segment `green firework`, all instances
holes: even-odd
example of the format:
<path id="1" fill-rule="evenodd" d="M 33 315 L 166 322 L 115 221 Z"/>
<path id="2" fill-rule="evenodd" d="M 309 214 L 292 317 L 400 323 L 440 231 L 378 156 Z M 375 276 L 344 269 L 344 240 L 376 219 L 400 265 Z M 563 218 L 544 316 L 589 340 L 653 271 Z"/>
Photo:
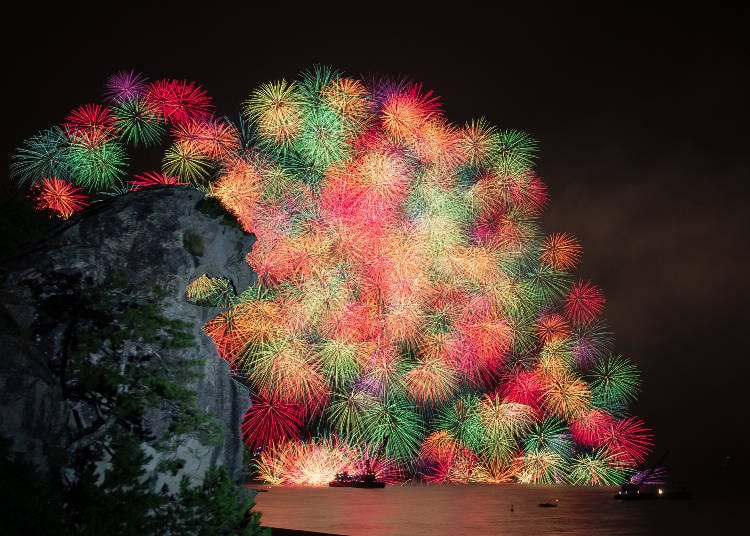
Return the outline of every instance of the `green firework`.
<path id="1" fill-rule="evenodd" d="M 362 440 L 368 415 L 377 410 L 377 400 L 367 393 L 356 390 L 335 394 L 332 401 L 325 409 L 330 426 L 344 438 L 356 442 Z"/>
<path id="2" fill-rule="evenodd" d="M 326 169 L 330 164 L 340 162 L 350 153 L 348 141 L 349 135 L 342 119 L 332 110 L 324 106 L 318 106 L 307 111 L 304 115 L 301 131 L 294 144 L 295 149 L 303 160 L 318 169 Z"/>
<path id="3" fill-rule="evenodd" d="M 385 455 L 397 461 L 408 462 L 415 459 L 424 435 L 424 425 L 413 404 L 401 399 L 395 399 L 383 402 L 377 402 L 365 415 L 365 439 L 372 447 L 377 447 L 387 440 Z"/>
<path id="4" fill-rule="evenodd" d="M 448 430 L 455 437 L 463 443 L 475 449 L 479 448 L 481 438 L 483 432 L 480 419 L 478 412 L 479 398 L 476 394 L 465 394 L 440 409 L 435 417 L 434 426 L 437 430 L 441 429 Z"/>
<path id="5" fill-rule="evenodd" d="M 525 452 L 547 450 L 555 452 L 564 458 L 568 458 L 574 450 L 574 443 L 570 435 L 564 422 L 556 417 L 548 417 L 542 421 L 534 423 L 525 439 Z"/>
<path id="6" fill-rule="evenodd" d="M 633 473 L 632 469 L 623 468 L 618 466 L 607 453 L 604 449 L 599 449 L 591 453 L 579 453 L 573 458 L 568 475 L 568 482 L 573 485 L 620 485 L 625 483 Z"/>
<path id="7" fill-rule="evenodd" d="M 639 371 L 632 362 L 621 356 L 610 355 L 595 365 L 590 374 L 591 378 L 592 402 L 599 407 L 615 409 L 626 405 L 635 399 L 640 386 Z"/>
<path id="8" fill-rule="evenodd" d="M 200 306 L 217 307 L 228 307 L 235 301 L 236 293 L 233 283 L 228 278 L 222 277 L 211 277 L 206 274 L 204 274 L 189 284 L 186 289 L 186 296 L 189 302 Z"/>
<path id="9" fill-rule="evenodd" d="M 69 151 L 71 166 L 71 174 L 76 184 L 89 191 L 102 191 L 118 185 L 122 180 L 125 174 L 127 166 L 127 156 L 124 146 L 118 142 L 107 142 L 93 145 L 86 143 L 75 143 L 71 145 Z"/>
<path id="10" fill-rule="evenodd" d="M 334 387 L 346 385 L 356 379 L 361 371 L 361 365 L 357 358 L 358 353 L 360 349 L 358 344 L 345 342 L 334 340 L 329 340 L 320 344 L 318 348 L 318 356 L 324 373 Z"/>
<path id="11" fill-rule="evenodd" d="M 517 130 L 508 129 L 499 131 L 494 140 L 496 145 L 493 148 L 493 163 L 495 167 L 501 174 L 512 175 L 517 175 L 527 171 L 533 166 L 538 147 L 538 143 L 525 132 Z"/>
<path id="12" fill-rule="evenodd" d="M 162 163 L 162 170 L 165 174 L 178 177 L 193 184 L 198 184 L 204 182 L 210 174 L 212 167 L 212 161 L 201 153 L 191 143 L 174 143 L 165 152 Z"/>
<path id="13" fill-rule="evenodd" d="M 25 141 L 21 147 L 12 155 L 10 169 L 10 176 L 20 184 L 35 183 L 49 177 L 57 177 L 63 179 L 70 179 L 70 165 L 69 142 L 63 131 L 59 127 L 55 126 L 38 133 Z"/>
<path id="14" fill-rule="evenodd" d="M 139 99 L 119 101 L 113 106 L 112 111 L 116 119 L 115 124 L 125 142 L 130 143 L 135 146 L 142 145 L 146 147 L 158 144 L 166 132 L 166 126 L 156 111 Z"/>

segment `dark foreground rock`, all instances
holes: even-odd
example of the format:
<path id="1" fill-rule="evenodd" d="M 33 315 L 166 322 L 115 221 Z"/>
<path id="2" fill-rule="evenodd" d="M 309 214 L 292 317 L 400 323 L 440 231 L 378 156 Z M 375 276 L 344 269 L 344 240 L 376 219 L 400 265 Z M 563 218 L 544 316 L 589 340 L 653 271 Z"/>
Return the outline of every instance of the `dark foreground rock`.
<path id="1" fill-rule="evenodd" d="M 54 453 L 67 450 L 78 438 L 78 432 L 93 415 L 88 408 L 66 400 L 58 365 L 64 354 L 70 314 L 62 315 L 46 305 L 58 298 L 62 300 L 84 281 L 91 285 L 104 284 L 113 277 L 124 277 L 145 290 L 159 289 L 158 307 L 165 317 L 186 322 L 196 341 L 192 347 L 161 352 L 159 358 L 177 368 L 184 361 L 201 359 L 203 376 L 187 385 L 197 392 L 197 407 L 212 413 L 223 427 L 223 438 L 218 444 L 205 444 L 197 437 L 186 436 L 175 452 L 163 453 L 152 448 L 153 441 L 143 442 L 144 449 L 154 457 L 148 468 L 155 473 L 158 463 L 179 457 L 186 462 L 176 476 L 166 472 L 155 474 L 154 487 L 168 486 L 174 488 L 183 474 L 199 481 L 210 465 L 224 465 L 236 481 L 243 476 L 242 445 L 239 433 L 241 417 L 248 404 L 247 394 L 230 379 L 227 364 L 218 359 L 212 342 L 200 328 L 220 310 L 200 308 L 185 301 L 185 285 L 203 273 L 229 277 L 239 291 L 246 289 L 253 275 L 243 258 L 252 245 L 252 237 L 229 225 L 218 216 L 196 209 L 204 194 L 186 187 L 160 187 L 134 192 L 90 208 L 62 225 L 53 235 L 20 256 L 3 261 L 0 288 L 3 308 L 0 313 L 0 434 L 13 440 L 11 451 L 21 452 L 44 472 L 55 463 Z M 156 441 L 165 426 L 166 413 L 155 410 L 148 415 L 147 425 Z"/>

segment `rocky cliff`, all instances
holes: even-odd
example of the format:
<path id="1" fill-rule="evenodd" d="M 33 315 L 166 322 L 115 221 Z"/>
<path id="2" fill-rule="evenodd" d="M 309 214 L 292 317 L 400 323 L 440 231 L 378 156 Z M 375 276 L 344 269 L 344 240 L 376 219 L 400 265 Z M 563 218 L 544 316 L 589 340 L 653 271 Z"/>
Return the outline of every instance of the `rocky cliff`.
<path id="1" fill-rule="evenodd" d="M 196 342 L 189 347 L 162 351 L 158 357 L 174 367 L 198 358 L 203 374 L 186 386 L 196 390 L 198 407 L 213 414 L 224 430 L 221 441 L 207 444 L 198 437 L 185 436 L 173 452 L 158 452 L 148 440 L 143 446 L 154 458 L 148 468 L 154 472 L 159 463 L 177 457 L 186 461 L 176 475 L 159 472 L 153 486 L 174 485 L 184 473 L 198 481 L 210 465 L 223 464 L 236 480 L 242 476 L 242 445 L 239 433 L 241 417 L 248 404 L 248 395 L 231 380 L 227 365 L 217 357 L 213 344 L 200 327 L 220 311 L 188 304 L 183 294 L 187 283 L 204 273 L 229 277 L 240 292 L 252 281 L 254 275 L 243 259 L 250 249 L 253 237 L 226 223 L 222 216 L 199 208 L 204 195 L 187 187 L 156 187 L 130 193 L 92 207 L 70 219 L 50 237 L 20 256 L 3 262 L 0 289 L 3 304 L 0 347 L 0 434 L 13 439 L 12 451 L 22 452 L 44 471 L 50 469 L 52 453 L 66 450 L 77 440 L 77 429 L 85 428 L 93 410 L 66 399 L 59 365 L 66 347 L 66 334 L 72 311 L 51 309 L 49 303 L 62 303 L 79 288 L 82 281 L 90 285 L 105 284 L 114 276 L 127 279 L 146 291 L 159 288 L 157 305 L 164 317 L 186 322 Z M 164 427 L 165 412 L 149 412 L 146 425 L 156 440 Z"/>

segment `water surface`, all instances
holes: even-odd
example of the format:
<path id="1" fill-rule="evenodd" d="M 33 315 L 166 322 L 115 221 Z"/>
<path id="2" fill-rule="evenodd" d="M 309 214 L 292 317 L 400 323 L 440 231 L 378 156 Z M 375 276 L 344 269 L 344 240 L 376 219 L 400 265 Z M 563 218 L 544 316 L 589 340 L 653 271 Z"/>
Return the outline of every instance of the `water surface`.
<path id="1" fill-rule="evenodd" d="M 740 524 L 743 507 L 742 500 L 698 495 L 689 500 L 615 501 L 613 497 L 617 487 L 567 487 L 517 484 L 477 485 L 390 485 L 383 489 L 271 487 L 268 492 L 256 494 L 256 509 L 262 513 L 261 523 L 265 526 L 324 532 L 343 535 L 509 535 L 615 535 L 732 534 Z M 542 508 L 537 505 L 554 497 L 560 498 L 556 508 Z"/>

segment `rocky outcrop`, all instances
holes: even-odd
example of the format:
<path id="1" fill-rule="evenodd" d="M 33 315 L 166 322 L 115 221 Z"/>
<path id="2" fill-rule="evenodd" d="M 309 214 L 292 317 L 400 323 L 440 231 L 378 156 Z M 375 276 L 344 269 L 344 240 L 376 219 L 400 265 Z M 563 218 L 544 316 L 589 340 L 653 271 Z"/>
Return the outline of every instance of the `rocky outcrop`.
<path id="1" fill-rule="evenodd" d="M 187 438 L 170 456 L 178 455 L 186 464 L 176 476 L 160 473 L 154 485 L 160 487 L 166 482 L 172 488 L 184 473 L 198 481 L 210 465 L 223 464 L 235 479 L 242 477 L 242 443 L 239 435 L 241 417 L 248 404 L 247 394 L 230 379 L 228 366 L 217 357 L 212 341 L 202 331 L 203 324 L 221 310 L 198 307 L 187 302 L 184 296 L 185 285 L 203 273 L 229 277 L 239 291 L 244 290 L 255 277 L 243 258 L 252 246 L 252 236 L 222 222 L 221 216 L 197 209 L 204 195 L 187 187 L 156 187 L 127 194 L 97 205 L 77 215 L 62 226 L 50 237 L 21 256 L 3 262 L 0 289 L 3 305 L 0 334 L 0 434 L 13 439 L 12 450 L 23 453 L 43 470 L 49 467 L 55 452 L 68 448 L 74 439 L 75 420 L 82 418 L 65 399 L 60 379 L 51 365 L 60 351 L 64 331 L 54 324 L 59 321 L 54 312 L 42 308 L 42 300 L 71 291 L 65 285 L 80 279 L 101 284 L 114 274 L 121 274 L 142 286 L 161 289 L 159 306 L 165 317 L 187 321 L 197 342 L 192 348 L 165 351 L 160 357 L 178 364 L 182 360 L 200 359 L 203 364 L 203 377 L 190 385 L 197 393 L 197 406 L 212 413 L 221 424 L 224 431 L 222 444 L 202 444 L 198 438 Z M 146 449 L 154 458 L 150 467 L 154 469 L 165 456 L 145 444 Z M 156 411 L 148 425 L 158 434 L 160 417 Z M 48 325 L 41 335 L 38 328 L 41 323 Z"/>

